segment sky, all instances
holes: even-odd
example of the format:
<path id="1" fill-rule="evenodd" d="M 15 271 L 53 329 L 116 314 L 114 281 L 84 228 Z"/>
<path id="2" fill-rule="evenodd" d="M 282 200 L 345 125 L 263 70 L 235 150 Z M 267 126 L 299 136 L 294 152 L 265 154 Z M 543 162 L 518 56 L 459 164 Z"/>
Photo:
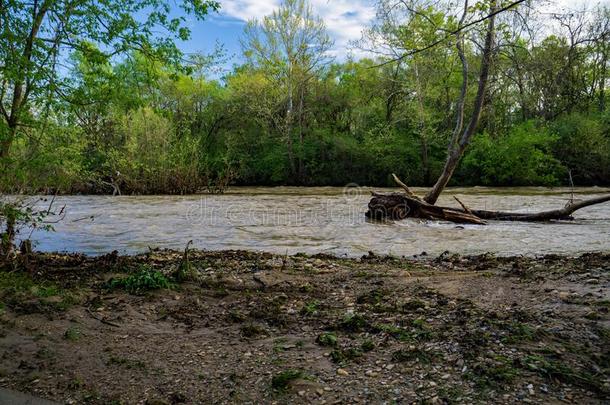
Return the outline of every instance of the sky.
<path id="1" fill-rule="evenodd" d="M 203 22 L 191 22 L 192 39 L 180 45 L 185 52 L 198 52 L 209 53 L 214 50 L 214 45 L 217 41 L 225 47 L 226 57 L 222 67 L 226 70 L 234 64 L 242 61 L 240 44 L 239 40 L 246 22 L 250 19 L 259 19 L 269 14 L 280 5 L 281 0 L 220 0 L 221 6 L 221 11 L 210 16 Z M 375 6 L 376 0 L 310 0 L 315 13 L 322 17 L 326 24 L 328 31 L 335 43 L 331 53 L 339 61 L 345 60 L 350 55 L 357 57 L 362 55 L 361 50 L 350 48 L 350 42 L 361 38 L 362 31 L 371 23 L 375 16 Z M 557 12 L 568 9 L 581 9 L 584 4 L 591 6 L 600 3 L 610 5 L 610 0 L 543 0 L 549 4 L 541 7 L 549 12 Z"/>

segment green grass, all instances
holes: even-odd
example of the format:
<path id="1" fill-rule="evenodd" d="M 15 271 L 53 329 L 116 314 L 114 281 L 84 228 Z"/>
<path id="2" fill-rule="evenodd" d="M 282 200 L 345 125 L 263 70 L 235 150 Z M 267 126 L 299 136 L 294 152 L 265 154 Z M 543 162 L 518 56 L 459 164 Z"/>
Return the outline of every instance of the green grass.
<path id="1" fill-rule="evenodd" d="M 471 372 L 467 376 L 481 389 L 499 389 L 515 380 L 515 378 L 520 375 L 519 369 L 518 369 L 513 361 L 503 356 L 496 356 L 495 358 L 487 362 L 474 365 Z"/>
<path id="2" fill-rule="evenodd" d="M 501 339 L 503 343 L 511 344 L 518 343 L 524 341 L 535 341 L 542 337 L 545 334 L 543 332 L 533 327 L 523 323 L 516 322 L 512 322 L 506 326 L 506 330 L 507 334 Z"/>
<path id="3" fill-rule="evenodd" d="M 38 283 L 33 280 L 30 275 L 22 272 L 0 272 L 0 293 L 5 294 L 27 293 L 33 297 L 44 298 L 61 295 L 62 291 L 57 285 L 45 281 Z"/>
<path id="4" fill-rule="evenodd" d="M 552 358 L 535 355 L 528 355 L 521 362 L 522 367 L 530 371 L 535 372 L 551 380 L 555 379 L 565 383 L 572 384 L 588 389 L 605 394 L 610 394 L 610 391 L 603 385 L 603 378 L 598 378 L 585 370 L 576 370 L 566 364 Z"/>
<path id="5" fill-rule="evenodd" d="M 38 299 L 41 307 L 49 308 L 55 310 L 64 311 L 78 301 L 77 297 L 73 294 L 48 281 L 42 281 L 38 282 L 32 278 L 29 274 L 21 272 L 0 272 L 0 296 L 3 300 L 2 308 L 6 305 L 11 306 L 15 303 L 18 307 L 19 304 L 34 299 Z M 48 299 L 53 297 L 61 297 L 60 301 Z"/>

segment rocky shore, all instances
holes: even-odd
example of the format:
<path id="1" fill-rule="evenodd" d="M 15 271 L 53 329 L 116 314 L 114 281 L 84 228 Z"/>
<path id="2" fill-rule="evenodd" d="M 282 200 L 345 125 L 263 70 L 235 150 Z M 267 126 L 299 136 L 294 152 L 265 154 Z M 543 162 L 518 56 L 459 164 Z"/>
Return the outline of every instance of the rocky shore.
<path id="1" fill-rule="evenodd" d="M 383 257 L 370 254 L 359 259 L 299 255 L 287 256 L 236 251 L 204 252 L 151 251 L 140 256 L 36 254 L 2 266 L 0 270 L 0 386 L 63 403 L 125 404 L 222 403 L 483 403 L 603 403 L 610 400 L 610 254 L 597 253 L 574 257 L 553 256 L 500 258 L 490 255 L 467 257 L 445 254 L 435 258 L 423 256 L 412 258 Z"/>

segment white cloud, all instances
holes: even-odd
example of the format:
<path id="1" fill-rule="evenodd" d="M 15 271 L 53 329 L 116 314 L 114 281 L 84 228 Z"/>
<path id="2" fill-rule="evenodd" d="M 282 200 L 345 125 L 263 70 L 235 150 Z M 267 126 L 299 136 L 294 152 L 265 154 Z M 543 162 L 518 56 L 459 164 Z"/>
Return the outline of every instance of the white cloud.
<path id="1" fill-rule="evenodd" d="M 279 6 L 280 2 L 279 0 L 223 0 L 221 3 L 221 13 L 226 15 L 243 21 L 247 21 L 250 19 L 259 19 L 267 15 L 271 14 L 273 10 Z"/>
<path id="2" fill-rule="evenodd" d="M 329 33 L 335 41 L 335 45 L 331 53 L 342 59 L 349 53 L 349 41 L 361 39 L 361 33 L 375 16 L 375 10 L 374 1 L 370 0 L 310 0 L 315 13 L 321 17 L 325 22 Z M 270 13 L 280 5 L 280 0 L 222 0 L 222 13 L 227 16 L 244 21 L 251 19 L 259 19 Z"/>
<path id="3" fill-rule="evenodd" d="M 330 53 L 342 60 L 350 51 L 350 41 L 359 40 L 363 31 L 375 17 L 375 0 L 310 0 L 316 14 L 323 18 L 331 36 L 335 41 L 335 45 Z M 281 0 L 220 0 L 222 5 L 221 14 L 238 21 L 247 21 L 251 19 L 259 19 L 272 13 L 274 9 L 279 7 Z M 581 9 L 586 5 L 590 7 L 598 4 L 610 5 L 610 0 L 537 0 L 533 3 L 543 12 L 562 12 Z M 356 49 L 351 49 L 356 56 L 364 56 L 370 54 Z"/>

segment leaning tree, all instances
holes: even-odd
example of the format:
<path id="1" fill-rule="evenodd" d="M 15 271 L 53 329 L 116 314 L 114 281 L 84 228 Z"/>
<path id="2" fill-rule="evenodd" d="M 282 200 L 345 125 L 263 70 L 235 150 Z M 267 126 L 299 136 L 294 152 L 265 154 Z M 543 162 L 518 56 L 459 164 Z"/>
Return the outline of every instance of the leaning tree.
<path id="1" fill-rule="evenodd" d="M 563 208 L 549 211 L 534 213 L 517 213 L 493 211 L 472 210 L 455 197 L 461 208 L 442 207 L 435 205 L 439 197 L 449 182 L 478 127 L 486 101 L 488 85 L 497 46 L 496 38 L 498 33 L 497 23 L 498 15 L 515 10 L 527 0 L 518 0 L 505 3 L 499 0 L 484 0 L 471 5 L 465 0 L 459 19 L 449 19 L 444 26 L 440 26 L 430 18 L 428 19 L 442 35 L 437 40 L 416 49 L 402 49 L 402 53 L 382 64 L 386 64 L 404 61 L 416 54 L 427 51 L 453 39 L 461 65 L 462 85 L 456 105 L 456 123 L 451 135 L 447 150 L 447 157 L 442 171 L 434 185 L 422 199 L 416 195 L 396 175 L 392 175 L 395 182 L 403 189 L 403 193 L 382 194 L 374 192 L 366 216 L 377 219 L 388 218 L 398 220 L 410 217 L 445 220 L 458 223 L 485 224 L 485 220 L 528 221 L 543 221 L 563 219 L 570 219 L 572 213 L 581 208 L 610 201 L 610 195 L 578 202 L 571 201 Z M 403 25 L 395 19 L 399 9 L 409 18 L 423 19 L 430 8 L 423 2 L 416 0 L 381 0 L 382 29 L 371 31 L 397 54 L 395 44 L 401 43 L 400 36 L 405 35 L 407 24 Z M 482 23 L 486 24 L 483 34 L 484 40 L 481 49 L 477 88 L 469 118 L 465 113 L 469 86 L 470 68 L 465 51 L 466 32 Z"/>

